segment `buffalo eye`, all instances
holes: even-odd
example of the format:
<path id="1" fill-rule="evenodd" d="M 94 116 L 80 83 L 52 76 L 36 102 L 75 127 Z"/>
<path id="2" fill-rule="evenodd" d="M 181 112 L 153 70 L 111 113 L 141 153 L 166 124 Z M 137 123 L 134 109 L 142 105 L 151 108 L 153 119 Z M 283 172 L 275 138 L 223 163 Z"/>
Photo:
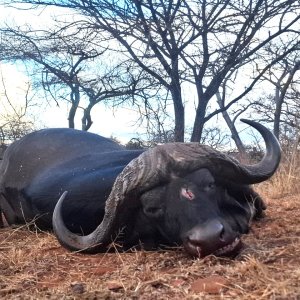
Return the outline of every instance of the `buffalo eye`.
<path id="1" fill-rule="evenodd" d="M 144 207 L 143 212 L 144 210 L 145 215 L 152 218 L 157 218 L 162 216 L 163 214 L 163 209 L 160 207 L 153 207 L 149 206 L 151 207 Z"/>
<path id="2" fill-rule="evenodd" d="M 213 182 L 208 183 L 204 188 L 204 191 L 208 192 L 209 191 L 213 190 L 215 187 L 215 183 Z"/>
<path id="3" fill-rule="evenodd" d="M 194 193 L 188 188 L 187 187 L 183 187 L 181 190 L 181 195 L 185 198 L 189 200 L 193 200 L 195 197 Z"/>

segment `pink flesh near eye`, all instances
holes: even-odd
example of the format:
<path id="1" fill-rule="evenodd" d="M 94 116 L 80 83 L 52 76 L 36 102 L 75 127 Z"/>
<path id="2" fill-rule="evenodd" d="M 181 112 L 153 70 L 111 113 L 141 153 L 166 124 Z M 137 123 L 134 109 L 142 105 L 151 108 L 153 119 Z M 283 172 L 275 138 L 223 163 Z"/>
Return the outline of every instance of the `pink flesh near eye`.
<path id="1" fill-rule="evenodd" d="M 188 189 L 186 188 L 182 188 L 181 192 L 182 196 L 183 196 L 189 200 L 193 200 L 195 197 L 193 193 Z"/>

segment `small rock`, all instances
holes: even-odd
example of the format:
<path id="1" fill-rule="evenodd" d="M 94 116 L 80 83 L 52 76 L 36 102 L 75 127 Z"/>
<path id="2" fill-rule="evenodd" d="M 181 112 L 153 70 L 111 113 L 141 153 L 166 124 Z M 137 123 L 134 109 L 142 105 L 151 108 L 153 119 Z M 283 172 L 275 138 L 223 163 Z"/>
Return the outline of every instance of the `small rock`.
<path id="1" fill-rule="evenodd" d="M 71 283 L 70 287 L 71 287 L 72 292 L 76 294 L 83 294 L 85 291 L 85 284 L 83 283 Z"/>
<path id="2" fill-rule="evenodd" d="M 215 275 L 206 278 L 200 279 L 194 281 L 191 286 L 191 290 L 194 292 L 200 293 L 201 292 L 205 292 L 213 294 L 217 294 L 218 293 L 228 284 L 228 280 L 227 280 L 223 277 Z"/>
<path id="3" fill-rule="evenodd" d="M 123 289 L 123 287 L 120 283 L 116 282 L 108 282 L 107 284 L 107 288 L 112 291 L 116 292 L 122 289 Z"/>

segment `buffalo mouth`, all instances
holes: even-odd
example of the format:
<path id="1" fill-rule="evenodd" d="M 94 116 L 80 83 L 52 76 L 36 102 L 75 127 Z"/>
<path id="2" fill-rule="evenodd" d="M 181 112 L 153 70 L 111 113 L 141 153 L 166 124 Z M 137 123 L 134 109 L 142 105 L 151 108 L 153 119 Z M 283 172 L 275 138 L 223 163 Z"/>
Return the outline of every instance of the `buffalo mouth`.
<path id="1" fill-rule="evenodd" d="M 238 237 L 236 237 L 234 241 L 230 244 L 228 244 L 225 246 L 221 248 L 212 253 L 216 256 L 233 256 L 237 255 L 239 251 L 242 247 L 242 243 L 240 238 Z"/>
<path id="2" fill-rule="evenodd" d="M 192 256 L 200 258 L 202 258 L 206 256 L 211 254 L 217 256 L 233 257 L 237 255 L 242 247 L 242 242 L 240 238 L 241 237 L 236 237 L 234 240 L 224 245 L 217 247 L 218 248 L 213 247 L 211 247 L 215 249 L 206 249 L 198 244 L 194 242 L 189 241 L 185 243 L 184 242 L 184 247 L 187 252 Z"/>

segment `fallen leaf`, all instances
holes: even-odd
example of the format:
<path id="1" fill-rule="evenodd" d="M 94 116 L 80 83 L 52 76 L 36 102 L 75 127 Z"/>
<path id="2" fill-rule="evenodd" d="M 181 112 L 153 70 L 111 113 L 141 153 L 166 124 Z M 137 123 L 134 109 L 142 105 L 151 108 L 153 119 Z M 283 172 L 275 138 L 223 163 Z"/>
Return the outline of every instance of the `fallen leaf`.
<path id="1" fill-rule="evenodd" d="M 215 275 L 201 279 L 198 279 L 194 281 L 191 285 L 191 290 L 194 292 L 200 293 L 201 292 L 205 292 L 213 294 L 219 293 L 228 283 L 228 280 L 223 277 Z"/>

